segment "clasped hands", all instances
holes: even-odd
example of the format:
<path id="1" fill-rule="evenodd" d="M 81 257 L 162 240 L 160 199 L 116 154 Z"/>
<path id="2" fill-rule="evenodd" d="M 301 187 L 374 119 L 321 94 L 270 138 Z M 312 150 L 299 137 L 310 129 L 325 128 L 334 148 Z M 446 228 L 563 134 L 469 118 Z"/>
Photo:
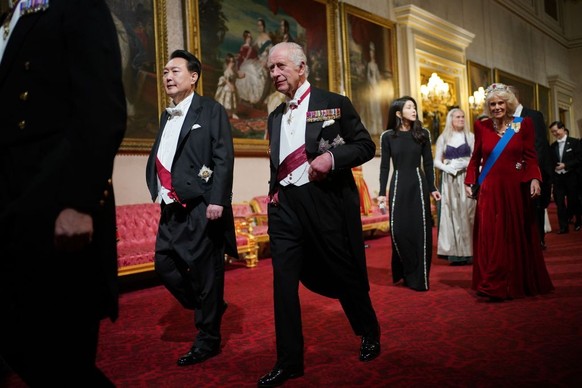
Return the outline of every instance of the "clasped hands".
<path id="1" fill-rule="evenodd" d="M 451 159 L 448 164 L 443 164 L 441 169 L 451 175 L 456 176 L 459 171 L 467 167 L 467 163 L 465 160 L 457 159 Z"/>

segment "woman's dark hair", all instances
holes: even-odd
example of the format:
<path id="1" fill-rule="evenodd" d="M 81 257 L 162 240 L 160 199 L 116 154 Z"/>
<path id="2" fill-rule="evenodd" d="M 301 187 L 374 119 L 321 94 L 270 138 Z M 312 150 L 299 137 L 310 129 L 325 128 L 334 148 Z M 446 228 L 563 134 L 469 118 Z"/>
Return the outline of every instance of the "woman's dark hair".
<path id="1" fill-rule="evenodd" d="M 402 125 L 402 119 L 396 115 L 396 112 L 402 112 L 402 110 L 407 101 L 412 101 L 418 113 L 418 106 L 414 98 L 407 96 L 403 96 L 393 101 L 389 109 L 387 130 L 393 129 L 393 136 L 397 137 Z M 418 118 L 411 124 L 411 133 L 413 137 L 417 142 L 422 144 L 429 140 L 428 132 L 422 127 L 422 124 Z"/>

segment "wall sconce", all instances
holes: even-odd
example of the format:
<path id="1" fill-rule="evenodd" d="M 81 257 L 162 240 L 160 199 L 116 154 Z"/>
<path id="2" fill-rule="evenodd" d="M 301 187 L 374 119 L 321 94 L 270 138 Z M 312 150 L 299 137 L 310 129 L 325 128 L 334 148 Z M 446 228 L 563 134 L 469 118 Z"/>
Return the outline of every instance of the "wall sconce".
<path id="1" fill-rule="evenodd" d="M 477 114 L 481 114 L 483 111 L 483 107 L 485 100 L 485 92 L 483 87 L 479 87 L 477 91 L 474 91 L 472 96 L 469 96 L 469 105 L 471 110 Z"/>
<path id="2" fill-rule="evenodd" d="M 429 111 L 429 117 L 432 117 L 432 142 L 435 143 L 437 138 L 440 133 L 440 114 L 439 112 L 441 107 L 448 107 L 452 97 L 450 90 L 449 84 L 442 80 L 437 73 L 432 73 L 426 85 L 421 85 L 420 90 L 422 100 L 423 110 Z"/>

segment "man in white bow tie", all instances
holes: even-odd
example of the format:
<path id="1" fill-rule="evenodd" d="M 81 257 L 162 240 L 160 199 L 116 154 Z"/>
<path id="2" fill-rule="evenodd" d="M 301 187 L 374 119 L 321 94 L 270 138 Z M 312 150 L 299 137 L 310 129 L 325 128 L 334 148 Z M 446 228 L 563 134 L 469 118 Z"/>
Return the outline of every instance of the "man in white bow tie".
<path id="1" fill-rule="evenodd" d="M 271 176 L 269 192 L 271 199 L 268 209 L 270 245 L 272 255 L 277 358 L 274 368 L 258 380 L 258 387 L 277 387 L 289 379 L 300 377 L 304 371 L 304 346 L 298 290 L 300 280 L 308 289 L 325 296 L 338 299 L 355 334 L 361 338 L 358 360 L 365 362 L 375 359 L 380 353 L 380 327 L 370 299 L 360 212 L 358 191 L 351 169 L 364 163 L 374 157 L 375 145 L 348 97 L 313 87 L 307 80 L 308 70 L 306 55 L 297 43 L 279 43 L 270 49 L 268 63 L 272 80 L 276 89 L 287 99 L 268 116 Z"/>
<path id="2" fill-rule="evenodd" d="M 582 168 L 582 146 L 579 139 L 568 136 L 566 126 L 560 121 L 554 121 L 549 126 L 551 134 L 556 138 L 555 142 L 551 144 L 551 156 L 555 167 L 553 181 L 553 192 L 556 205 L 559 224 L 559 229 L 558 234 L 564 234 L 569 232 L 568 218 L 571 217 L 575 218 L 574 231 L 580 231 L 582 224 L 582 211 L 578 189 L 578 170 Z"/>
<path id="3" fill-rule="evenodd" d="M 171 106 L 162 113 L 159 132 L 152 148 L 146 167 L 146 181 L 153 200 L 161 202 L 161 215 L 156 243 L 155 260 L 155 269 L 165 286 L 184 307 L 194 311 L 194 321 L 198 332 L 191 349 L 178 359 L 177 364 L 183 366 L 199 363 L 220 353 L 221 339 L 221 320 L 227 306 L 224 300 L 224 253 L 237 258 L 233 216 L 231 205 L 234 161 L 234 151 L 230 124 L 224 107 L 212 99 L 198 95 L 195 90 L 202 68 L 200 61 L 192 54 L 184 50 L 175 50 L 163 70 L 163 83 L 166 93 L 172 100 Z"/>

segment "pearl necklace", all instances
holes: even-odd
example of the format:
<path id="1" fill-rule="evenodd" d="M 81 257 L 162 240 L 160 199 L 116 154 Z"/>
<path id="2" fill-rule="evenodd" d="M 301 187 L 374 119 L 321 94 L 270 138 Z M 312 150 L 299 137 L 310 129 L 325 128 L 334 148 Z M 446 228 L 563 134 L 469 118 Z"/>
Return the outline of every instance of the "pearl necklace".
<path id="1" fill-rule="evenodd" d="M 511 122 L 504 124 L 504 126 L 505 128 L 501 130 L 499 128 L 498 130 L 497 121 L 495 120 L 493 120 L 493 125 L 494 129 L 498 134 L 502 136 L 504 135 L 511 124 Z"/>

